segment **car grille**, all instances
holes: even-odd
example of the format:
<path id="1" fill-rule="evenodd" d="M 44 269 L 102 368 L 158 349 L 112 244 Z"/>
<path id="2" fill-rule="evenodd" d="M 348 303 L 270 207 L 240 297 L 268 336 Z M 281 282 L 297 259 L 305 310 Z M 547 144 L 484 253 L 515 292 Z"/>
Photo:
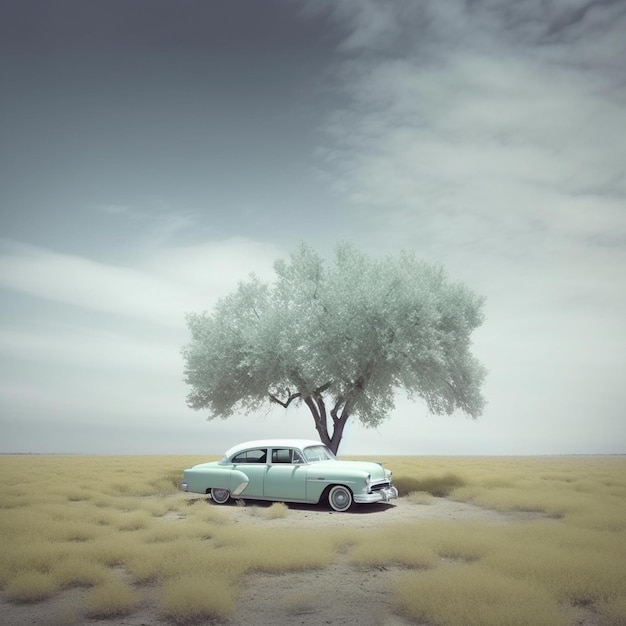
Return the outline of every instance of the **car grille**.
<path id="1" fill-rule="evenodd" d="M 374 492 L 390 487 L 391 483 L 388 481 L 385 481 L 371 485 L 370 490 L 370 492 Z"/>

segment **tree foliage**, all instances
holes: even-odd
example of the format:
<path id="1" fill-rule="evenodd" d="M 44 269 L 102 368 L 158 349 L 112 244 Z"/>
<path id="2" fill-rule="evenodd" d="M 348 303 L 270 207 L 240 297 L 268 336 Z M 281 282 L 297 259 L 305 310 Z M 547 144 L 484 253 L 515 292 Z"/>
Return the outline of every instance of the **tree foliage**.
<path id="1" fill-rule="evenodd" d="M 252 274 L 236 291 L 218 302 L 212 313 L 186 315 L 192 340 L 183 348 L 186 381 L 191 387 L 187 404 L 194 409 L 208 409 L 211 417 L 227 418 L 236 411 L 253 412 L 269 401 L 288 407 L 292 402 L 303 403 L 310 409 L 320 439 L 336 452 L 348 417 L 352 416 L 368 428 L 378 426 L 393 410 L 395 393 L 401 389 L 412 399 L 422 398 L 433 414 L 450 414 L 458 409 L 474 419 L 481 413 L 484 402 L 480 392 L 485 370 L 471 353 L 471 332 L 483 323 L 482 300 L 462 284 L 450 282 L 443 268 L 420 261 L 408 253 L 379 259 L 365 255 L 348 244 L 339 245 L 333 264 L 328 264 L 306 244 L 288 259 L 275 262 L 276 282 L 267 285 Z"/>

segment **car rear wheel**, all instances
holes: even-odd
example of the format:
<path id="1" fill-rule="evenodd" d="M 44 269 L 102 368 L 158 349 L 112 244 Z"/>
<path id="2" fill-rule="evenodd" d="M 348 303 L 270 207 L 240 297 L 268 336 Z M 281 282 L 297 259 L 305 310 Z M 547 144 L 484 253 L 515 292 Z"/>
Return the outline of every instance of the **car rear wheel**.
<path id="1" fill-rule="evenodd" d="M 347 487 L 340 485 L 336 485 L 329 490 L 328 501 L 332 509 L 338 512 L 344 512 L 351 508 L 353 501 L 353 497 L 351 491 Z"/>
<path id="2" fill-rule="evenodd" d="M 221 488 L 211 488 L 211 494 L 212 500 L 217 504 L 224 504 L 230 499 L 230 494 L 229 490 Z"/>

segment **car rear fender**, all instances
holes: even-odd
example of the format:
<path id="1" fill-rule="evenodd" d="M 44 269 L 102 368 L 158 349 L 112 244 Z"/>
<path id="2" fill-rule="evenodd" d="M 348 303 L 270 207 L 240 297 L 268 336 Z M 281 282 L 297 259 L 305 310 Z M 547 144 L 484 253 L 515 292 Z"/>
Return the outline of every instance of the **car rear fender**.
<path id="1" fill-rule="evenodd" d="M 241 494 L 248 484 L 249 481 L 247 476 L 239 470 L 220 467 L 212 467 L 193 471 L 193 469 L 185 472 L 185 481 L 189 486 L 189 491 L 200 493 L 208 493 L 212 488 L 227 489 L 235 497 Z"/>
<path id="2" fill-rule="evenodd" d="M 232 496 L 235 497 L 239 496 L 245 490 L 249 483 L 249 479 L 247 475 L 242 472 L 238 470 L 232 470 L 230 476 L 230 486 L 229 488 Z"/>

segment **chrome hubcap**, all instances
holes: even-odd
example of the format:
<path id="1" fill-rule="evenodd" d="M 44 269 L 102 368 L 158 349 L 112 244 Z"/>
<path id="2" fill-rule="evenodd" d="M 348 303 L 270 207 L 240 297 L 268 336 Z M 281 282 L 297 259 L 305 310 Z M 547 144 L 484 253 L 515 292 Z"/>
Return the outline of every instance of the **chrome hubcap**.
<path id="1" fill-rule="evenodd" d="M 332 493 L 332 502 L 335 507 L 339 509 L 345 508 L 349 503 L 350 499 L 347 493 L 343 490 L 338 490 Z"/>

